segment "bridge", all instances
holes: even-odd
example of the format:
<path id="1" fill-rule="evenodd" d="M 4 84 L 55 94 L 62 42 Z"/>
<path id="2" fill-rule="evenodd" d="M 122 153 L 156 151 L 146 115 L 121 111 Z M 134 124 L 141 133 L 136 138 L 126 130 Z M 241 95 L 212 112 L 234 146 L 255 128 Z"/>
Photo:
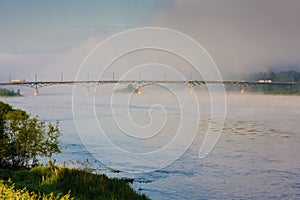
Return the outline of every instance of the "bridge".
<path id="1" fill-rule="evenodd" d="M 206 81 L 202 80 L 104 80 L 92 81 L 88 80 L 82 81 L 36 81 L 30 82 L 23 80 L 13 80 L 9 82 L 0 82 L 0 86 L 18 86 L 29 87 L 34 89 L 34 96 L 38 95 L 38 88 L 55 85 L 70 85 L 81 86 L 86 88 L 88 95 L 90 87 L 107 84 L 132 84 L 137 90 L 140 95 L 142 91 L 142 87 L 149 85 L 162 84 L 177 84 L 184 85 L 189 87 L 189 92 L 193 94 L 193 87 L 210 84 L 216 84 L 231 85 L 239 87 L 241 93 L 244 93 L 246 87 L 263 85 L 282 86 L 292 86 L 296 84 L 295 82 L 273 82 L 270 80 L 248 81 L 243 81 L 227 80 L 223 81 L 219 80 Z"/>

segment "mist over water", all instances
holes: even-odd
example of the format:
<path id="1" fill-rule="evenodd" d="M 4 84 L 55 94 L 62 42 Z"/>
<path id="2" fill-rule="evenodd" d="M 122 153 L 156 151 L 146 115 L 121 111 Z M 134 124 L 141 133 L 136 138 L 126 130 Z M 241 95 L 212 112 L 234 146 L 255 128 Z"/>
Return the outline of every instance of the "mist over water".
<path id="1" fill-rule="evenodd" d="M 141 82 L 132 83 L 137 87 L 142 87 L 142 95 L 121 93 L 112 93 L 115 85 L 87 86 L 92 88 L 88 97 L 84 87 L 56 86 L 38 88 L 40 95 L 35 97 L 31 88 L 20 88 L 25 97 L 0 99 L 47 121 L 60 120 L 62 154 L 56 155 L 57 165 L 65 162 L 68 167 L 88 166 L 96 173 L 105 173 L 110 176 L 135 178 L 132 187 L 154 199 L 300 199 L 300 122 L 300 96 L 274 96 L 249 93 L 250 89 L 242 95 L 228 87 L 232 93 L 227 93 L 226 116 L 223 127 L 222 107 L 225 103 L 224 95 L 219 91 L 215 93 L 212 84 L 200 86 L 192 95 L 186 86 L 174 85 L 165 87 L 152 85 L 147 81 L 144 86 Z M 205 0 L 97 1 L 87 3 L 82 1 L 43 1 L 11 1 L 0 1 L 0 69 L 0 83 L 15 80 L 38 81 L 133 80 L 252 80 L 255 73 L 273 71 L 300 70 L 300 22 L 300 0 L 257 0 L 247 1 L 225 0 Z M 202 144 L 213 144 L 214 148 L 204 159 L 198 158 L 210 151 L 209 145 Z M 215 140 L 221 131 L 222 135 L 214 147 Z M 221 118 L 211 116 L 215 111 Z"/>
<path id="2" fill-rule="evenodd" d="M 59 120 L 63 135 L 61 143 L 65 147 L 62 154 L 56 156 L 57 162 L 67 161 L 74 161 L 70 165 L 76 165 L 76 160 L 83 161 L 89 160 L 90 166 L 98 173 L 105 173 L 110 176 L 135 178 L 132 187 L 153 199 L 250 199 L 254 198 L 265 199 L 300 199 L 300 152 L 299 146 L 300 140 L 299 125 L 300 96 L 283 96 L 231 93 L 227 93 L 227 114 L 221 137 L 212 152 L 205 159 L 199 159 L 198 154 L 210 121 L 210 96 L 204 89 L 195 92 L 199 103 L 200 117 L 198 118 L 192 99 L 193 95 L 188 94 L 187 88 L 181 87 L 174 88 L 175 94 L 183 99 L 183 106 L 179 104 L 176 96 L 162 88 L 151 86 L 143 89 L 142 95 L 132 94 L 129 103 L 126 102 L 127 94 L 117 93 L 113 103 L 117 113 L 116 118 L 123 127 L 128 121 L 128 112 L 136 124 L 146 127 L 150 124 L 159 126 L 164 123 L 163 129 L 158 129 L 147 139 L 134 139 L 120 131 L 112 120 L 111 101 L 111 95 L 108 88 L 97 89 L 95 97 L 95 105 L 82 89 L 82 94 L 74 94 L 80 100 L 75 121 L 82 121 L 82 128 L 76 130 L 72 109 L 72 95 L 70 91 L 65 94 L 61 92 L 47 94 L 48 89 L 44 89 L 40 96 L 35 97 L 31 94 L 18 98 L 1 98 L 1 100 L 14 106 L 25 110 L 33 115 L 39 114 L 40 118 L 49 121 Z M 100 122 L 101 126 L 112 142 L 130 152 L 150 152 L 161 148 L 174 138 L 183 114 L 186 118 L 185 122 L 187 136 L 192 133 L 188 131 L 197 128 L 196 136 L 191 145 L 182 155 L 168 166 L 149 173 L 128 173 L 123 171 L 136 166 L 137 162 L 120 158 L 118 152 L 114 153 L 109 149 L 102 149 L 103 143 L 99 140 L 99 127 L 94 124 L 96 117 Z M 138 169 L 151 172 L 151 166 L 140 161 Z M 94 159 L 100 156 L 111 159 L 111 163 L 105 163 Z M 173 154 L 164 155 L 159 159 L 166 160 L 178 154 L 174 150 Z M 122 171 L 116 174 L 103 164 L 107 164 Z M 140 136 L 150 136 L 151 130 L 143 132 Z M 95 109 L 95 113 L 90 113 L 91 105 Z M 77 130 L 86 130 L 77 134 Z M 181 148 L 181 144 L 177 142 L 177 147 Z M 185 138 L 181 138 L 183 144 Z M 92 150 L 92 154 L 88 150 Z"/>

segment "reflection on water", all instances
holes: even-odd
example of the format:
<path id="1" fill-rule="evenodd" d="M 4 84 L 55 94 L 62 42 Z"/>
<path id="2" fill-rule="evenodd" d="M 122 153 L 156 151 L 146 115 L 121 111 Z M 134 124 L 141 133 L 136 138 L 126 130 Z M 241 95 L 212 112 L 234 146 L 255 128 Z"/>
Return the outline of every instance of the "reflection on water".
<path id="1" fill-rule="evenodd" d="M 63 149 L 63 154 L 57 156 L 58 163 L 64 160 L 89 160 L 90 165 L 98 172 L 104 172 L 112 176 L 125 177 L 131 177 L 136 178 L 132 186 L 136 189 L 154 199 L 244 199 L 256 198 L 263 199 L 300 199 L 300 193 L 300 125 L 299 121 L 300 113 L 300 96 L 292 96 L 251 95 L 229 94 L 227 98 L 227 115 L 222 135 L 213 151 L 204 159 L 199 159 L 198 154 L 209 120 L 209 104 L 206 94 L 199 93 L 201 117 L 197 124 L 188 124 L 192 127 L 198 125 L 198 133 L 190 148 L 178 159 L 170 165 L 154 172 L 138 174 L 114 173 L 93 159 L 93 157 L 82 144 L 76 132 L 73 120 L 71 95 L 43 95 L 36 97 L 30 96 L 19 98 L 7 98 L 2 100 L 33 114 L 37 114 L 43 119 L 51 121 L 60 120 L 63 134 L 62 144 L 68 148 Z M 144 143 L 151 150 L 159 148 L 173 137 L 172 123 L 175 128 L 179 120 L 181 112 L 175 104 L 167 104 L 167 99 L 157 102 L 163 104 L 168 114 L 167 128 L 162 129 L 164 134 L 159 136 L 157 140 Z M 100 97 L 95 107 L 102 120 L 109 120 L 111 116 L 109 95 Z M 150 102 L 145 105 L 132 103 L 129 112 L 139 115 L 132 115 L 139 124 L 144 125 L 142 119 L 149 120 L 148 115 L 142 115 L 144 110 L 147 114 Z M 111 137 L 115 142 L 126 147 L 131 151 L 134 147 L 139 148 L 139 144 L 126 144 L 127 139 L 120 137 L 120 133 L 113 130 Z M 95 117 L 83 108 L 78 120 L 83 120 L 87 123 Z M 91 136 L 90 148 L 98 149 L 101 144 L 94 144 Z M 159 112 L 159 108 L 155 107 L 152 114 L 165 116 Z M 185 109 L 190 116 L 194 116 L 194 109 Z M 119 163 L 131 165 L 125 160 Z M 148 166 L 139 163 L 146 170 Z M 83 106 L 90 106 L 83 101 Z M 110 154 L 104 156 L 118 156 Z M 118 116 L 122 119 L 122 113 Z M 87 128 L 87 132 L 93 131 Z M 148 99 L 151 100 L 151 94 Z"/>

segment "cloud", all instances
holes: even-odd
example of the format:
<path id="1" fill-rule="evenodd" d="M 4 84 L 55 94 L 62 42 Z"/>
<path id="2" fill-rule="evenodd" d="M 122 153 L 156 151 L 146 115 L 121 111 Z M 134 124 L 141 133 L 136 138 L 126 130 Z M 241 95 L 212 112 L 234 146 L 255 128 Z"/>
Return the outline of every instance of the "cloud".
<path id="1" fill-rule="evenodd" d="M 1 80 L 7 80 L 9 74 L 17 78 L 22 77 L 30 80 L 34 79 L 34 73 L 38 73 L 40 79 L 60 79 L 60 73 L 64 73 L 64 78 L 70 80 L 74 78 L 81 63 L 89 51 L 97 44 L 113 34 L 136 26 L 159 26 L 178 30 L 194 38 L 207 49 L 222 73 L 225 79 L 231 78 L 239 79 L 241 73 L 250 73 L 267 70 L 271 68 L 300 70 L 300 12 L 298 12 L 300 1 L 296 0 L 238 0 L 173 0 L 163 4 L 155 3 L 148 3 L 139 7 L 135 6 L 129 6 L 128 11 L 132 8 L 139 8 L 139 13 L 150 8 L 146 15 L 136 22 L 137 14 L 133 14 L 127 17 L 125 21 L 121 20 L 123 15 L 116 17 L 109 16 L 110 12 L 105 14 L 107 20 L 98 21 L 98 9 L 93 9 L 93 14 L 81 20 L 80 16 L 75 17 L 69 13 L 68 20 L 64 20 L 56 25 L 59 20 L 39 20 L 34 30 L 23 29 L 23 23 L 17 24 L 17 16 L 15 20 L 7 18 L 7 22 L 3 21 L 7 31 L 2 34 L 1 41 L 0 67 L 3 72 L 0 76 Z M 42 36 L 28 34 L 37 30 Z M 127 63 L 142 64 L 138 59 Z M 161 56 L 153 53 L 148 55 L 156 56 L 155 61 L 160 61 L 156 58 Z M 29 19 L 28 25 L 35 26 Z M 39 14 L 47 19 L 47 15 Z M 26 34 L 19 36 L 21 31 Z M 60 14 L 58 18 L 62 17 L 62 11 Z M 35 17 L 33 13 L 29 16 Z"/>
<path id="2" fill-rule="evenodd" d="M 237 0 L 175 0 L 173 3 L 161 10 L 148 24 L 152 26 L 160 26 L 174 29 L 189 35 L 194 38 L 206 48 L 213 58 L 219 67 L 225 77 L 235 73 L 237 78 L 242 73 L 249 73 L 266 70 L 274 65 L 280 65 L 284 66 L 300 64 L 300 58 L 298 52 L 300 52 L 300 14 L 299 9 L 300 5 L 300 1 L 296 0 L 288 0 L 284 1 L 278 0 L 253 0 L 249 1 L 243 0 L 235 1 Z"/>
<path id="3" fill-rule="evenodd" d="M 51 64 L 60 56 L 56 54 L 0 54 L 0 65 L 2 73 L 1 73 L 0 77 L 1 81 L 7 81 L 9 76 L 10 75 L 11 75 L 13 79 L 19 79 L 24 78 L 28 80 L 34 80 L 35 73 L 39 73 L 42 74 Z"/>
<path id="4" fill-rule="evenodd" d="M 4 53 L 0 54 L 0 68 L 2 72 L 0 75 L 0 81 L 7 81 L 10 74 L 13 79 L 17 79 L 24 78 L 29 81 L 33 81 L 36 73 L 38 75 L 38 79 L 43 81 L 52 80 L 50 81 L 60 80 L 62 73 L 65 80 L 74 80 L 78 69 L 90 50 L 94 48 L 97 44 L 118 31 L 115 30 L 106 32 L 94 37 L 89 37 L 74 47 L 68 50 L 62 52 L 60 51 L 55 54 L 49 53 L 32 53 L 22 54 Z"/>
<path id="5" fill-rule="evenodd" d="M 67 51 L 83 42 L 90 37 L 96 37 L 104 32 L 116 31 L 121 31 L 128 28 L 138 26 L 150 18 L 157 9 L 163 4 L 164 0 L 157 0 L 145 1 L 135 0 L 117 1 L 93 0 L 88 3 L 76 0 L 72 1 L 65 0 L 57 1 L 42 2 L 35 0 L 21 1 L 11 0 L 9 1 L 0 1 L 0 53 L 13 53 L 18 54 L 31 53 L 54 53 Z"/>

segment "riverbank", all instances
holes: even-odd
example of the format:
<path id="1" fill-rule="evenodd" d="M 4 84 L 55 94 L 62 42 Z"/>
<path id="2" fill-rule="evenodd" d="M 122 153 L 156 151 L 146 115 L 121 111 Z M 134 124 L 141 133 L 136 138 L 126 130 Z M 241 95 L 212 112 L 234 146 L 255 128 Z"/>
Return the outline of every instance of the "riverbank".
<path id="1" fill-rule="evenodd" d="M 0 185 L 1 191 L 8 191 L 6 192 L 1 192 L 0 196 L 2 198 L 4 194 L 7 198 L 10 195 L 19 194 L 22 189 L 24 193 L 36 195 L 33 199 L 38 196 L 44 196 L 48 199 L 58 199 L 56 197 L 67 199 L 79 199 L 83 200 L 98 199 L 123 199 L 144 200 L 148 199 L 145 195 L 141 195 L 132 189 L 126 180 L 114 178 L 109 178 L 103 174 L 95 174 L 83 169 L 75 169 L 59 167 L 45 167 L 39 166 L 28 170 L 0 169 L 0 181 Z"/>

